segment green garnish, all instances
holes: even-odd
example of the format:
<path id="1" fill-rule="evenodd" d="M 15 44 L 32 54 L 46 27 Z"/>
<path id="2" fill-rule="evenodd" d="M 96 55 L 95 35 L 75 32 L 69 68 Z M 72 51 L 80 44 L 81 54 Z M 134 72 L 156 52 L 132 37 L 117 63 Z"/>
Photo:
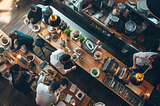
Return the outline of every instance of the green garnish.
<path id="1" fill-rule="evenodd" d="M 92 72 L 95 76 L 96 75 L 98 74 L 98 71 L 95 69 L 93 69 Z"/>

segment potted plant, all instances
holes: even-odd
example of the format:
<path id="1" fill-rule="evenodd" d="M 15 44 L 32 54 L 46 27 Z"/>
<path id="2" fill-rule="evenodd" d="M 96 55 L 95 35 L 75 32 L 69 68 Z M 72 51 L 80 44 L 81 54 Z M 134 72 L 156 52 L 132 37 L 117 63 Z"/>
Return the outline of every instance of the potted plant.
<path id="1" fill-rule="evenodd" d="M 82 35 L 80 35 L 79 38 L 79 42 L 82 43 L 85 39 L 86 38 Z"/>
<path id="2" fill-rule="evenodd" d="M 64 33 L 68 36 L 70 36 L 70 33 L 73 31 L 69 29 L 69 28 L 65 30 Z"/>

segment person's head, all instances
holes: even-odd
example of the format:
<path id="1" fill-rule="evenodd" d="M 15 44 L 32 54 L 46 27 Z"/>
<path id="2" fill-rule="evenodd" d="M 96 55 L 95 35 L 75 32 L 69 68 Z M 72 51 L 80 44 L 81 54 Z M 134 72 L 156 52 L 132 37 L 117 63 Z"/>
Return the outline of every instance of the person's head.
<path id="1" fill-rule="evenodd" d="M 19 84 L 23 82 L 27 82 L 28 77 L 29 75 L 25 72 L 27 71 L 19 71 L 19 74 L 15 81 L 15 84 Z"/>
<path id="2" fill-rule="evenodd" d="M 62 63 L 66 63 L 66 62 L 70 61 L 71 57 L 71 56 L 67 54 L 63 54 L 60 56 L 60 60 Z"/>
<path id="3" fill-rule="evenodd" d="M 11 66 L 10 69 L 11 70 L 15 71 L 16 72 L 17 72 L 21 70 L 21 68 L 19 64 L 15 64 Z"/>
<path id="4" fill-rule="evenodd" d="M 37 10 L 37 9 L 36 5 L 32 4 L 31 3 L 30 7 L 33 12 L 36 12 Z"/>
<path id="5" fill-rule="evenodd" d="M 16 32 L 12 31 L 13 32 L 10 32 L 8 36 L 12 39 L 16 39 L 17 37 L 18 36 Z"/>
<path id="6" fill-rule="evenodd" d="M 56 80 L 52 81 L 49 87 L 49 90 L 54 92 L 55 91 L 60 87 L 60 82 L 58 81 L 54 81 Z"/>
<path id="7" fill-rule="evenodd" d="M 153 68 L 156 69 L 154 68 L 160 69 L 160 54 L 154 54 L 156 55 L 152 55 L 150 58 L 150 59 L 152 63 Z"/>

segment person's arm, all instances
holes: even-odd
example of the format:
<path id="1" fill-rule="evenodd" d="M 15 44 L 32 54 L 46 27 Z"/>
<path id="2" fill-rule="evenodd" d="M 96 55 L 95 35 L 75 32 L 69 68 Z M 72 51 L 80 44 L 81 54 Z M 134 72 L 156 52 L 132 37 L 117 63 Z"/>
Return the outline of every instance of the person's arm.
<path id="1" fill-rule="evenodd" d="M 139 56 L 133 55 L 133 65 L 132 69 L 136 69 L 137 68 L 136 65 L 136 58 L 139 58 Z"/>
<path id="2" fill-rule="evenodd" d="M 21 48 L 22 44 L 20 43 L 18 43 L 18 46 L 14 49 L 11 51 L 15 52 Z"/>
<path id="3" fill-rule="evenodd" d="M 12 41 L 11 50 L 15 49 L 14 48 L 14 39 L 10 40 Z"/>
<path id="4" fill-rule="evenodd" d="M 30 71 L 28 69 L 21 67 L 21 70 L 28 71 Z"/>
<path id="5" fill-rule="evenodd" d="M 76 66 L 74 66 L 76 65 L 72 66 L 72 68 L 64 70 L 66 71 L 66 73 L 72 72 L 70 71 L 75 70 L 76 70 Z"/>

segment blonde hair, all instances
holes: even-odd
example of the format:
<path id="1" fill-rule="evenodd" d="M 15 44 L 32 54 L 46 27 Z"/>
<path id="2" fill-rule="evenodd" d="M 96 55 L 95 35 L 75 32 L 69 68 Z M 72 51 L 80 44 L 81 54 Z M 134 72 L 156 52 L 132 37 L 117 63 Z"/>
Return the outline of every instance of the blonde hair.
<path id="1" fill-rule="evenodd" d="M 13 31 L 11 32 L 10 32 L 8 36 L 12 39 L 16 39 L 17 37 L 17 33 Z"/>

